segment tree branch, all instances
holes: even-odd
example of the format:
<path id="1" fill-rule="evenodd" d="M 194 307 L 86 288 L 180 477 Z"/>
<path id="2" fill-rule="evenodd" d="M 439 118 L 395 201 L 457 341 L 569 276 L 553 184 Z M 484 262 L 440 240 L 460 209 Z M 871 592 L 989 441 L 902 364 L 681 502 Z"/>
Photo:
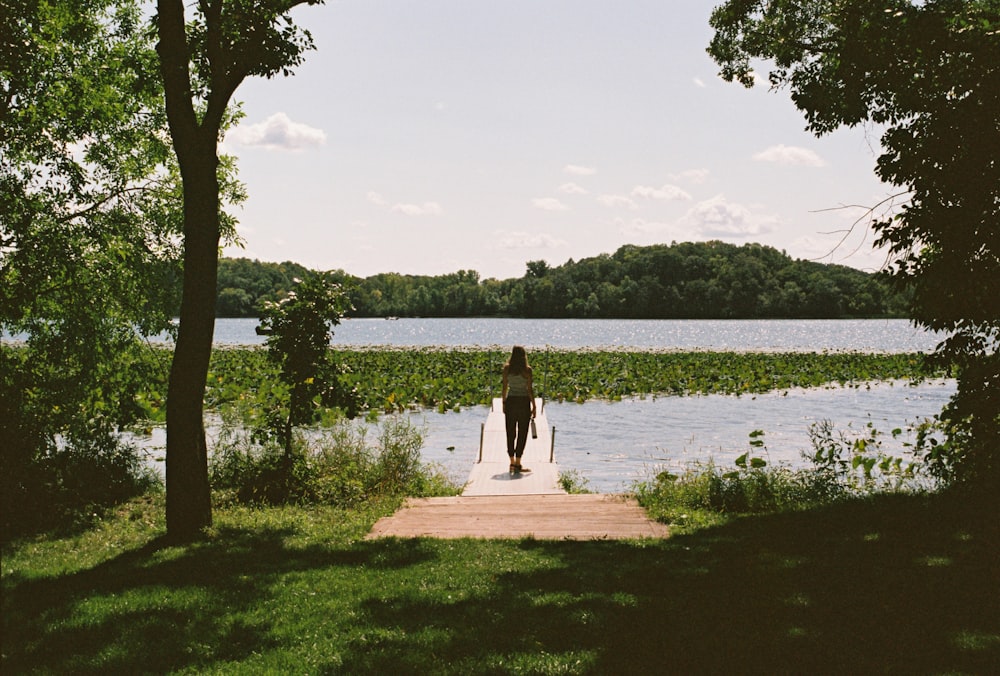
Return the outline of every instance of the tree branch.
<path id="1" fill-rule="evenodd" d="M 811 260 L 818 261 L 831 255 L 841 247 L 860 224 L 866 221 L 870 224 L 874 216 L 875 212 L 881 209 L 888 209 L 892 207 L 897 199 L 910 194 L 910 189 L 889 195 L 872 206 L 868 206 L 857 204 L 842 205 L 813 211 L 809 213 L 821 213 L 851 209 L 863 209 L 864 213 L 859 217 L 847 229 L 823 232 L 819 234 L 829 234 L 844 233 L 839 242 L 825 255 Z M 861 249 L 867 239 L 867 235 L 854 250 L 849 253 L 847 257 L 853 256 Z M 886 256 L 886 262 L 882 264 L 883 269 L 890 258 Z"/>
<path id="2" fill-rule="evenodd" d="M 127 187 L 112 191 L 103 198 L 81 209 L 62 216 L 57 219 L 57 223 L 67 223 L 73 220 L 84 216 L 95 211 L 109 202 L 117 198 L 130 193 L 143 192 L 149 189 L 153 181 L 148 181 L 142 185 Z"/>

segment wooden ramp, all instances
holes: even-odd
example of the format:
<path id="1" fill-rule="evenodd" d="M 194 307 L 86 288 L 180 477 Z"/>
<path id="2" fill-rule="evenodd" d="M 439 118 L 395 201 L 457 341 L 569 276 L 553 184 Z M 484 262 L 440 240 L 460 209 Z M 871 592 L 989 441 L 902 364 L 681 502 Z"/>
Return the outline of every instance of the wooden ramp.
<path id="1" fill-rule="evenodd" d="M 366 538 L 396 537 L 479 538 L 520 538 L 586 540 L 601 539 L 664 538 L 669 534 L 666 526 L 650 520 L 634 499 L 615 495 L 581 494 L 569 495 L 559 487 L 559 470 L 552 458 L 552 436 L 541 400 L 536 401 L 537 416 L 536 420 L 537 438 L 529 438 L 521 463 L 532 471 L 515 474 L 510 473 L 501 401 L 496 398 L 483 429 L 481 460 L 474 464 L 462 496 L 441 498 L 409 498 L 396 513 L 377 522 Z"/>
<path id="2" fill-rule="evenodd" d="M 571 540 L 659 538 L 668 537 L 667 526 L 648 519 L 644 511 L 633 499 L 615 495 L 586 494 L 523 495 L 434 498 L 411 498 L 393 515 L 378 521 L 366 538 L 405 537 L 518 539 L 523 538 Z"/>

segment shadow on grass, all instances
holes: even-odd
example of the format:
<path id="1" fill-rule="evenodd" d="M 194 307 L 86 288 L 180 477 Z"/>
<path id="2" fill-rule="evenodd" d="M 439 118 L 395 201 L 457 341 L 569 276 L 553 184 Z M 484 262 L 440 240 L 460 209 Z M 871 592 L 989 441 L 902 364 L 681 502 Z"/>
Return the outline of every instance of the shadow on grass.
<path id="1" fill-rule="evenodd" d="M 996 512 L 971 511 L 946 498 L 888 498 L 781 516 L 752 518 L 656 545 L 523 541 L 520 546 L 558 560 L 560 565 L 527 574 L 503 574 L 494 595 L 444 607 L 409 599 L 367 602 L 365 610 L 373 624 L 399 630 L 400 641 L 382 643 L 377 652 L 356 651 L 344 672 L 411 672 L 427 665 L 432 652 L 446 659 L 451 673 L 497 673 L 526 670 L 533 673 L 811 673 L 1000 673 L 1000 537 Z M 430 625 L 448 638 L 417 654 L 407 637 L 427 630 Z"/>
<path id="2" fill-rule="evenodd" d="M 384 552 L 369 548 L 287 547 L 286 538 L 295 534 L 293 528 L 264 528 L 252 530 L 222 528 L 214 538 L 184 547 L 174 547 L 163 537 L 90 569 L 62 577 L 33 580 L 7 580 L 4 585 L 3 616 L 3 672 L 114 673 L 166 672 L 211 663 L 237 662 L 249 656 L 281 647 L 272 636 L 273 618 L 259 612 L 259 606 L 276 595 L 273 587 L 299 571 L 367 568 L 390 569 L 405 567 L 435 554 L 417 541 L 402 543 Z"/>
<path id="3" fill-rule="evenodd" d="M 311 673 L 1000 673 L 1000 530 L 995 510 L 971 507 L 946 495 L 927 498 L 888 498 L 787 515 L 743 519 L 726 526 L 656 542 L 606 542 L 385 540 L 342 545 L 288 546 L 289 529 L 228 530 L 207 542 L 179 549 L 157 541 L 81 573 L 43 580 L 9 580 L 4 584 L 3 672 L 130 672 L 217 669 L 250 672 L 275 665 Z M 293 617 L 301 611 L 313 637 Z"/>

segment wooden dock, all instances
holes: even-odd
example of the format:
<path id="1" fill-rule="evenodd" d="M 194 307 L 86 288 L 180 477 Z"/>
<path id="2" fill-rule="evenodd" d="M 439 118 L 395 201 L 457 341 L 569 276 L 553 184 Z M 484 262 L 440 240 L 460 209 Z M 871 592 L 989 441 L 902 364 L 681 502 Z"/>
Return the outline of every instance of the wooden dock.
<path id="1" fill-rule="evenodd" d="M 538 438 L 528 437 L 522 461 L 523 466 L 529 468 L 529 472 L 513 473 L 509 471 L 510 462 L 506 450 L 506 440 L 505 423 L 501 399 L 495 398 L 482 431 L 481 455 L 473 466 L 462 494 L 468 496 L 566 494 L 559 486 L 559 470 L 553 455 L 552 432 L 545 413 L 543 400 L 537 397 L 535 426 Z"/>
<path id="2" fill-rule="evenodd" d="M 461 496 L 441 498 L 409 498 L 396 513 L 377 522 L 367 537 L 507 538 L 566 539 L 574 540 L 607 539 L 660 538 L 669 536 L 667 527 L 649 519 L 634 499 L 616 495 L 584 494 L 569 495 L 559 485 L 559 469 L 554 459 L 553 430 L 549 426 L 542 400 L 536 400 L 536 439 L 530 436 L 521 463 L 532 471 L 515 474 L 510 473 L 501 400 L 495 399 L 482 430 L 481 452 L 477 457 Z"/>

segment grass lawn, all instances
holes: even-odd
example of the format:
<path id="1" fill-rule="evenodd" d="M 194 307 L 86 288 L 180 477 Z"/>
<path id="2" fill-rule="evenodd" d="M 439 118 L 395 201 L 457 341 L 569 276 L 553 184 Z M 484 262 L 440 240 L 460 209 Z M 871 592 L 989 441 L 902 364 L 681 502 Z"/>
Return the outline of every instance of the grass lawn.
<path id="1" fill-rule="evenodd" d="M 1000 673 L 1000 520 L 995 512 L 966 505 L 949 496 L 890 497 L 774 516 L 741 518 L 658 542 L 596 542 L 439 540 L 362 540 L 371 523 L 396 505 L 387 502 L 358 513 L 321 508 L 217 509 L 215 530 L 203 541 L 183 548 L 164 544 L 161 497 L 135 501 L 87 532 L 65 538 L 24 541 L 3 548 L 2 673 L 381 673 L 385 674 L 590 673 L 838 673 Z"/>

